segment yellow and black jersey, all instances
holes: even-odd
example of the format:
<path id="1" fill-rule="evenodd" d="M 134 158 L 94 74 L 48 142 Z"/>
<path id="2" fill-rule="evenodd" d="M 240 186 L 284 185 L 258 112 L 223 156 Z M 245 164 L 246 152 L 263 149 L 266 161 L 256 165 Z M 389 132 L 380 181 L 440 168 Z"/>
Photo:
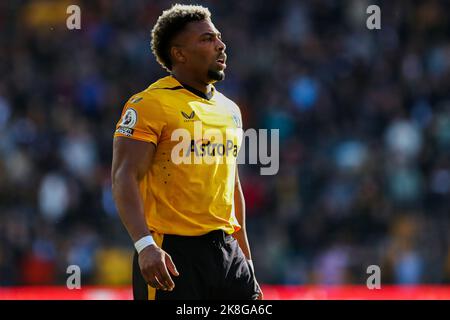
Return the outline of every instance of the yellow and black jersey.
<path id="1" fill-rule="evenodd" d="M 242 120 L 240 110 L 235 103 L 213 88 L 209 97 L 194 93 L 192 89 L 186 88 L 171 75 L 157 81 L 141 92 L 132 96 L 125 105 L 114 135 L 154 143 L 157 149 L 150 170 L 140 184 L 140 190 L 143 201 L 147 225 L 151 231 L 161 234 L 171 234 L 192 236 L 205 234 L 214 230 L 223 230 L 229 234 L 239 230 L 240 226 L 234 214 L 234 190 L 237 154 L 242 140 Z"/>

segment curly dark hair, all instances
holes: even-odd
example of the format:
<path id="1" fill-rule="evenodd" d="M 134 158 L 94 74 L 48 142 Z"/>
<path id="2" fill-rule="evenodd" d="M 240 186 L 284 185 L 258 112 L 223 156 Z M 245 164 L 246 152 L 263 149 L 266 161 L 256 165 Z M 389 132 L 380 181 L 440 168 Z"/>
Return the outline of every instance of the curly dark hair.
<path id="1" fill-rule="evenodd" d="M 187 5 L 175 4 L 169 9 L 164 11 L 159 17 L 152 31 L 151 49 L 159 64 L 165 69 L 170 72 L 172 68 L 172 63 L 170 57 L 170 46 L 173 39 L 189 22 L 206 20 L 211 18 L 211 14 L 208 8 L 197 5 Z"/>

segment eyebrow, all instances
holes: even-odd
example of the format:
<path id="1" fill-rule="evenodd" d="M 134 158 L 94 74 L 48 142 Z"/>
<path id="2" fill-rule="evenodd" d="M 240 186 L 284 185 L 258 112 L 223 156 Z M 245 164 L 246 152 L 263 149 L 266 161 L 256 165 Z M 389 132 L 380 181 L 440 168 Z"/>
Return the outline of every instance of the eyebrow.
<path id="1" fill-rule="evenodd" d="M 220 32 L 214 33 L 216 32 L 206 32 L 200 35 L 200 37 L 202 37 L 206 35 L 217 36 L 220 38 L 221 38 L 221 34 Z"/>

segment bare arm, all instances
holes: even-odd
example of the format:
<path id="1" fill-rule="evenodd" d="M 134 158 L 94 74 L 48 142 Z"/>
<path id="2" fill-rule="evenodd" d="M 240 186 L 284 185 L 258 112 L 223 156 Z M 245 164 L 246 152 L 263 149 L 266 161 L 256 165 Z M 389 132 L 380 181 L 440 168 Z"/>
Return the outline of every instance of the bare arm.
<path id="1" fill-rule="evenodd" d="M 139 184 L 147 173 L 152 162 L 156 148 L 154 144 L 121 137 L 115 137 L 113 145 L 112 182 L 113 196 L 121 219 L 134 243 L 143 237 L 151 234 L 147 226 L 145 219 L 144 210 L 139 188 Z M 164 290 L 173 290 L 174 284 L 169 274 L 168 269 L 173 275 L 178 276 L 178 272 L 170 256 L 160 248 L 155 245 L 150 245 L 141 251 L 139 255 L 139 263 L 142 274 L 144 278 L 152 287 Z"/>
<path id="2" fill-rule="evenodd" d="M 156 148 L 154 144 L 121 137 L 114 138 L 112 170 L 112 187 L 114 199 L 121 219 L 134 243 L 135 242 L 145 236 L 150 234 L 145 221 L 143 205 L 139 190 L 139 183 L 147 172 L 152 161 Z"/>
<path id="3" fill-rule="evenodd" d="M 239 178 L 238 170 L 236 166 L 235 190 L 234 191 L 234 202 L 235 214 L 238 221 L 241 226 L 241 229 L 233 234 L 247 259 L 251 261 L 251 253 L 247 235 L 246 230 L 245 207 L 245 201 L 242 189 Z"/>
<path id="4" fill-rule="evenodd" d="M 245 203 L 245 201 L 240 181 L 237 166 L 236 168 L 235 189 L 234 196 L 235 214 L 238 221 L 241 226 L 241 229 L 233 234 L 240 246 L 252 269 L 254 268 L 251 259 L 251 253 L 247 235 L 246 228 Z M 262 291 L 259 285 L 255 279 L 259 292 L 258 300 L 262 300 L 264 296 Z"/>

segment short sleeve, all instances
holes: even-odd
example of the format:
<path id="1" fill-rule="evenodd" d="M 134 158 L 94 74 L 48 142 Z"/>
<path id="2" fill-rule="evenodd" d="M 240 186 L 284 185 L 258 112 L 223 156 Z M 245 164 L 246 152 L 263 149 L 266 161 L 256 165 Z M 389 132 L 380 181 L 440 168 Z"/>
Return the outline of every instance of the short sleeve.
<path id="1" fill-rule="evenodd" d="M 166 119 L 160 102 L 156 99 L 143 93 L 135 95 L 128 100 L 123 109 L 121 117 L 116 126 L 114 137 L 122 136 L 134 139 L 153 143 L 157 145 L 162 134 L 163 129 L 166 124 Z"/>

